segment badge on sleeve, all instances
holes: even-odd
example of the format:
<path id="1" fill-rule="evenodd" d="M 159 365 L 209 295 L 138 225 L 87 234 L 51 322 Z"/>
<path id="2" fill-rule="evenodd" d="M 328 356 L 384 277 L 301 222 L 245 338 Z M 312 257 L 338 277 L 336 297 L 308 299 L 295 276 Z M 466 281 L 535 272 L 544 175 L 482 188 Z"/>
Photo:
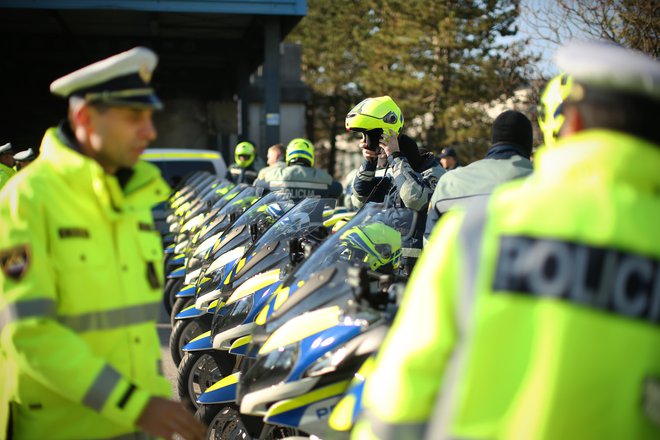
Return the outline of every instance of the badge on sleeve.
<path id="1" fill-rule="evenodd" d="M 22 245 L 6 250 L 0 250 L 0 266 L 4 274 L 9 278 L 18 281 L 25 275 L 29 267 L 30 260 L 29 249 L 27 245 Z"/>

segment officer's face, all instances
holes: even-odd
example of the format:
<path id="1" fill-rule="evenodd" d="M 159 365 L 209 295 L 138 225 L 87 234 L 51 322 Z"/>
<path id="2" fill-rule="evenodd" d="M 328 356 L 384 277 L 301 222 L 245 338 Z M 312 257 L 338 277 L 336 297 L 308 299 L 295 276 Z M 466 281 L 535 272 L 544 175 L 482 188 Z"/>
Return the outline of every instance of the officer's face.
<path id="1" fill-rule="evenodd" d="M 441 165 L 446 169 L 453 169 L 456 165 L 456 161 L 452 156 L 448 156 L 440 159 Z"/>
<path id="2" fill-rule="evenodd" d="M 268 165 L 272 165 L 276 163 L 279 159 L 279 153 L 277 149 L 273 148 L 272 148 L 268 150 L 267 155 L 267 163 Z"/>
<path id="3" fill-rule="evenodd" d="M 155 139 L 157 134 L 152 121 L 153 109 L 145 109 L 125 107 L 111 107 L 100 110 L 90 106 L 90 143 L 96 155 L 96 159 L 107 172 L 113 173 L 119 168 L 129 168 L 135 165 L 144 149 Z"/>

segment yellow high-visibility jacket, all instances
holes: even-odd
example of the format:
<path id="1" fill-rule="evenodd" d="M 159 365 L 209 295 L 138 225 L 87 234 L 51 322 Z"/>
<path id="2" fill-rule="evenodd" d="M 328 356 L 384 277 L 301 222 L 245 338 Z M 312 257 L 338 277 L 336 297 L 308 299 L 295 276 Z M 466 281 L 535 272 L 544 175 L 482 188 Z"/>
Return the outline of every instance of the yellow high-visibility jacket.
<path id="1" fill-rule="evenodd" d="M 16 170 L 1 163 L 0 164 L 0 189 L 2 189 L 4 185 L 8 182 L 11 177 L 16 174 Z"/>
<path id="2" fill-rule="evenodd" d="M 354 433 L 354 438 L 513 439 L 660 439 L 660 415 L 660 215 L 660 146 L 628 135 L 602 130 L 588 130 L 570 137 L 540 155 L 534 176 L 502 186 L 478 210 L 449 212 L 435 230 L 409 282 L 399 313 L 378 357 L 376 369 L 365 385 L 365 416 Z"/>
<path id="3" fill-rule="evenodd" d="M 67 138 L 60 129 L 52 128 L 45 133 L 39 157 L 26 169 L 13 178 L 0 196 L 0 367 L 4 382 L 0 381 L 0 414 L 6 417 L 8 402 L 11 408 L 11 428 L 14 439 L 66 439 L 113 438 L 137 431 L 135 423 L 151 396 L 170 396 L 171 386 L 160 371 L 160 346 L 156 326 L 162 292 L 162 249 L 160 237 L 153 225 L 150 208 L 168 195 L 169 189 L 155 166 L 140 161 L 123 189 L 116 177 L 105 173 L 98 163 L 80 154 L 65 144 Z"/>

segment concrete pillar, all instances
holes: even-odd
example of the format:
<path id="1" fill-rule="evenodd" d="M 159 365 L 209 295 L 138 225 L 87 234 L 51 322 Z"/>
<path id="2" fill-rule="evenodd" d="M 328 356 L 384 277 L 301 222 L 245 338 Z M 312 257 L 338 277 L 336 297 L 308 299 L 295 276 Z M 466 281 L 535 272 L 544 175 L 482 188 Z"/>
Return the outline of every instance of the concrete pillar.
<path id="1" fill-rule="evenodd" d="M 265 44 L 264 46 L 265 56 L 263 68 L 264 90 L 265 145 L 258 146 L 262 150 L 263 157 L 268 146 L 280 142 L 280 127 L 281 123 L 280 104 L 280 54 L 279 50 L 280 40 L 280 25 L 278 17 L 268 17 L 266 21 L 264 30 Z"/>

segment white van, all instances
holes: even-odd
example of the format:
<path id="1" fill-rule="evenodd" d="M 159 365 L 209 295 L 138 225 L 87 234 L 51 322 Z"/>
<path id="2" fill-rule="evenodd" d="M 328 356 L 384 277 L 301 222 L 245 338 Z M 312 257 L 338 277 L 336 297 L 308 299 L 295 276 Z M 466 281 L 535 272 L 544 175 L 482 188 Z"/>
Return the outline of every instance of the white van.
<path id="1" fill-rule="evenodd" d="M 196 171 L 206 171 L 224 177 L 227 172 L 227 167 L 220 153 L 214 150 L 200 149 L 146 149 L 141 156 L 141 159 L 148 161 L 158 166 L 161 170 L 163 176 L 170 186 L 174 187 L 186 176 Z"/>

